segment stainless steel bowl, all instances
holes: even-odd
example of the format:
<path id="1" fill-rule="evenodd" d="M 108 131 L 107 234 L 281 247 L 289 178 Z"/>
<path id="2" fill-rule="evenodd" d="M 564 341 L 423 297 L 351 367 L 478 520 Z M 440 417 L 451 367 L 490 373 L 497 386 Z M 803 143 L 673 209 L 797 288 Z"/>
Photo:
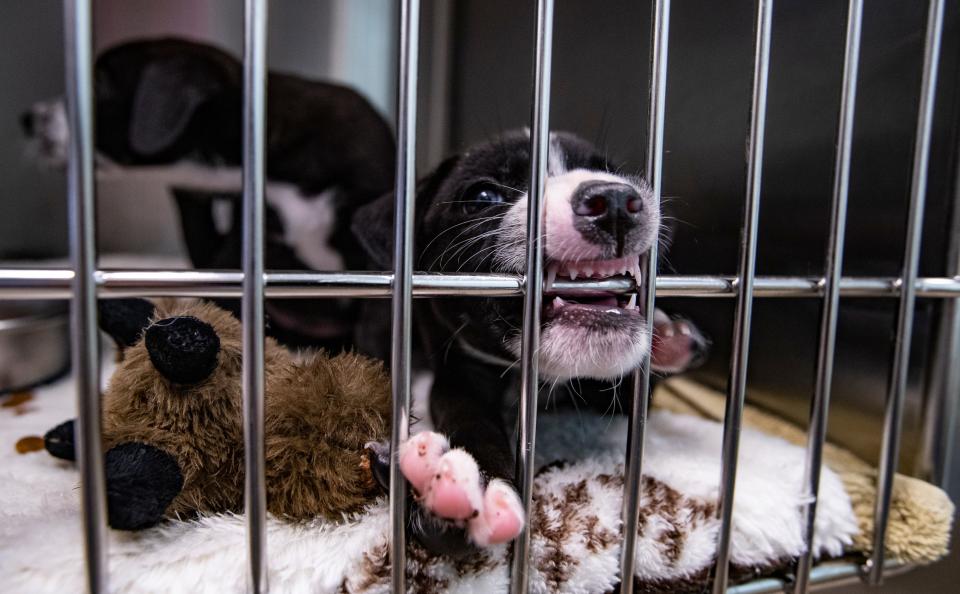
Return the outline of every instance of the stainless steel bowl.
<path id="1" fill-rule="evenodd" d="M 69 319 L 68 304 L 64 302 L 37 301 L 33 302 L 0 302 L 0 394 L 8 392 L 27 389 L 58 377 L 68 370 L 70 364 L 69 347 Z"/>

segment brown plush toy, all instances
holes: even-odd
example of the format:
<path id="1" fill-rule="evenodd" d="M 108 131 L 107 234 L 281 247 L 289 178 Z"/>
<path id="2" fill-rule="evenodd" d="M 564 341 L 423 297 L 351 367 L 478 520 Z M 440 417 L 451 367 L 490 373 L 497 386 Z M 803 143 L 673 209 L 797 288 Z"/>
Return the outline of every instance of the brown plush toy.
<path id="1" fill-rule="evenodd" d="M 103 396 L 103 429 L 110 526 L 131 531 L 155 525 L 165 517 L 184 517 L 200 512 L 243 511 L 244 462 L 241 393 L 241 325 L 232 315 L 208 302 L 169 299 L 152 302 L 141 300 L 110 300 L 101 302 L 100 325 L 118 342 L 120 362 Z M 376 462 L 366 444 L 388 438 L 390 419 L 390 383 L 381 363 L 349 352 L 332 357 L 319 353 L 294 355 L 268 338 L 265 349 L 265 407 L 267 508 L 274 516 L 295 521 L 322 516 L 334 519 L 361 509 L 380 491 L 370 462 Z M 73 421 L 69 421 L 46 434 L 47 451 L 58 457 L 73 459 Z"/>

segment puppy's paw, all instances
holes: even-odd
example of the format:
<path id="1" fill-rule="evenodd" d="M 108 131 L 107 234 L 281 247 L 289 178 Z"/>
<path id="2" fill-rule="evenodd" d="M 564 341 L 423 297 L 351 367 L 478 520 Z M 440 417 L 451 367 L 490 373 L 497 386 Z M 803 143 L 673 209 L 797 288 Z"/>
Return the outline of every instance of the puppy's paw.
<path id="1" fill-rule="evenodd" d="M 449 442 L 444 436 L 431 432 L 423 432 L 413 437 L 401 446 L 399 454 L 401 470 L 414 490 L 421 509 L 435 517 L 464 530 L 467 540 L 481 547 L 512 541 L 523 528 L 524 516 L 520 499 L 512 488 L 504 481 L 497 479 L 485 485 L 478 466 L 472 455 L 461 449 L 449 449 Z M 421 535 L 425 541 L 433 540 L 430 535 Z"/>

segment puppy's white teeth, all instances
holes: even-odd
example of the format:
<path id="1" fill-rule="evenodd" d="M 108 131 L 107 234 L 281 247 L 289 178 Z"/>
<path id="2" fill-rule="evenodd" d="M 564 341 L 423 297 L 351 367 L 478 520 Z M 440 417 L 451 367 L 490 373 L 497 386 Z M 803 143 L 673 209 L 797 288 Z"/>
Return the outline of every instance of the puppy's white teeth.
<path id="1" fill-rule="evenodd" d="M 554 308 L 558 308 L 562 307 L 567 304 L 564 300 L 559 297 L 555 297 L 553 301 L 552 300 L 552 305 Z"/>
<path id="2" fill-rule="evenodd" d="M 577 276 L 577 270 L 574 268 L 569 268 L 568 273 L 569 278 L 572 280 L 576 280 Z"/>
<path id="3" fill-rule="evenodd" d="M 627 304 L 626 308 L 629 309 L 635 309 L 637 305 L 637 293 L 633 293 L 630 298 Z"/>
<path id="4" fill-rule="evenodd" d="M 547 271 L 546 290 L 550 290 L 553 286 L 555 282 L 557 276 L 558 270 L 558 265 L 553 264 L 549 266 Z"/>
<path id="5" fill-rule="evenodd" d="M 594 271 L 591 267 L 587 266 L 582 269 L 583 277 L 588 278 L 592 276 Z"/>

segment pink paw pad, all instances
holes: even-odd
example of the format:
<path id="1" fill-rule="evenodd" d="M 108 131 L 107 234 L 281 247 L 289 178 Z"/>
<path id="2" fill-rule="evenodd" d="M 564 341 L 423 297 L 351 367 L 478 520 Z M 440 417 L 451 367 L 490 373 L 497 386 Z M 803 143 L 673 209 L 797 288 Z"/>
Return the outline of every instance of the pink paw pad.
<path id="1" fill-rule="evenodd" d="M 474 459 L 463 450 L 455 449 L 444 454 L 440 461 L 435 475 L 427 488 L 423 503 L 430 511 L 439 517 L 454 520 L 466 520 L 479 514 L 483 505 L 483 494 L 479 469 Z"/>
<path id="2" fill-rule="evenodd" d="M 505 482 L 498 480 L 493 480 L 487 487 L 484 499 L 484 508 L 482 514 L 471 521 L 468 528 L 471 539 L 480 546 L 485 546 L 509 542 L 518 536 L 524 525 L 524 512 L 520 499 L 514 490 Z"/>
<path id="3" fill-rule="evenodd" d="M 401 470 L 405 477 L 419 495 L 423 495 L 436 474 L 439 467 L 441 457 L 449 450 L 449 442 L 443 435 L 429 431 L 425 431 L 411 437 L 399 447 L 399 462 Z"/>
<path id="4" fill-rule="evenodd" d="M 410 438 L 399 448 L 399 463 L 403 474 L 416 492 L 421 506 L 427 511 L 440 518 L 452 521 L 465 528 L 471 541 L 482 547 L 507 542 L 514 539 L 524 527 L 524 512 L 518 495 L 505 481 L 494 479 L 485 487 L 475 458 L 462 449 L 449 449 L 449 442 L 444 436 L 427 430 Z"/>

